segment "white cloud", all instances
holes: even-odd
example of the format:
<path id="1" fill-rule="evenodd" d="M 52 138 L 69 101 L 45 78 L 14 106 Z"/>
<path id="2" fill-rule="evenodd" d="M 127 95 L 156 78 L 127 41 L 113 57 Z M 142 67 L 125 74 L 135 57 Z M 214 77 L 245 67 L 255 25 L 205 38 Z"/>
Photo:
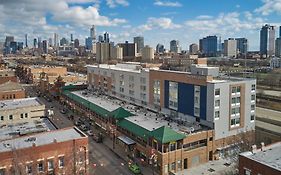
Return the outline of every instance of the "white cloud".
<path id="1" fill-rule="evenodd" d="M 204 15 L 199 15 L 201 16 L 197 16 L 196 19 L 201 19 L 199 20 L 208 19 L 212 19 L 213 17 L 214 16 Z"/>
<path id="2" fill-rule="evenodd" d="M 176 1 L 174 2 L 168 1 L 164 1 L 156 0 L 154 3 L 154 5 L 158 6 L 173 7 L 181 7 L 182 5 L 182 4 Z"/>
<path id="3" fill-rule="evenodd" d="M 261 18 L 254 18 L 250 12 L 245 13 L 245 19 L 242 20 L 241 16 L 240 14 L 236 12 L 231 12 L 233 13 L 228 13 L 226 14 L 222 13 L 217 16 L 219 17 L 209 18 L 196 18 L 196 20 L 189 20 L 184 23 L 193 30 L 198 31 L 200 31 L 207 34 L 215 34 L 230 35 L 236 33 L 234 32 L 239 32 L 242 30 L 254 30 L 258 29 L 264 24 L 265 20 Z"/>
<path id="4" fill-rule="evenodd" d="M 270 14 L 272 13 L 276 13 L 281 14 L 281 0 L 262 0 L 263 2 L 263 6 L 260 7 L 255 10 L 255 12 L 260 13 L 265 16 Z"/>
<path id="5" fill-rule="evenodd" d="M 126 0 L 106 0 L 107 5 L 111 8 L 114 8 L 118 6 L 118 5 L 125 6 L 123 7 L 129 6 L 129 2 Z"/>

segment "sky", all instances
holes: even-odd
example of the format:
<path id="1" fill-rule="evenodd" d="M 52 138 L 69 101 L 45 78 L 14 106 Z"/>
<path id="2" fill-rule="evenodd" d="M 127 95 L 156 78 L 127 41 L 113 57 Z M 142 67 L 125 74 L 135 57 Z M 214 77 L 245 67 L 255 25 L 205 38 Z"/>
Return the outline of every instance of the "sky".
<path id="1" fill-rule="evenodd" d="M 145 44 L 154 47 L 159 43 L 164 44 L 169 50 L 169 42 L 174 39 L 179 40 L 183 50 L 187 50 L 190 43 L 197 43 L 200 38 L 210 35 L 216 35 L 220 36 L 224 39 L 236 37 L 248 37 L 250 50 L 258 50 L 259 46 L 259 31 L 262 25 L 267 23 L 277 26 L 281 26 L 281 0 L 0 0 L 0 41 L 4 41 L 6 35 L 14 35 L 16 41 L 24 41 L 24 35 L 28 33 L 29 41 L 29 45 L 32 45 L 33 38 L 41 37 L 43 39 L 53 38 L 53 33 L 58 33 L 60 38 L 65 37 L 70 40 L 70 34 L 79 39 L 80 43 L 84 44 L 85 40 L 90 34 L 89 32 L 91 25 L 96 25 L 97 35 L 101 34 L 107 31 L 110 33 L 110 39 L 116 43 L 127 41 L 132 42 L 134 36 L 144 36 Z"/>

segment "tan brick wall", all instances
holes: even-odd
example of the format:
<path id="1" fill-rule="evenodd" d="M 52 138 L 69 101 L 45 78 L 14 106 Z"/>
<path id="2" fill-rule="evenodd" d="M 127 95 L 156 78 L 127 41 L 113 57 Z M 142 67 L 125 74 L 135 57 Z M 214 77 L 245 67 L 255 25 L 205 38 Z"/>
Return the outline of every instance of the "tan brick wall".
<path id="1" fill-rule="evenodd" d="M 0 92 L 0 101 L 3 100 L 12 99 L 16 99 L 25 98 L 26 97 L 25 90 L 21 90 L 17 91 L 10 91 Z M 11 97 L 13 98 L 10 98 Z"/>

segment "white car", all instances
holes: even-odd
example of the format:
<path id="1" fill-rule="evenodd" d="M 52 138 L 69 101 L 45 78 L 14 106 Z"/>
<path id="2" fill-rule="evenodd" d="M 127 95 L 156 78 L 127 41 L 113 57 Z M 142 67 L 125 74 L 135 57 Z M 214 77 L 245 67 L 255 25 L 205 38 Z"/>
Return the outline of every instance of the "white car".
<path id="1" fill-rule="evenodd" d="M 88 130 L 86 133 L 88 134 L 86 135 L 93 136 L 93 134 L 92 130 Z"/>

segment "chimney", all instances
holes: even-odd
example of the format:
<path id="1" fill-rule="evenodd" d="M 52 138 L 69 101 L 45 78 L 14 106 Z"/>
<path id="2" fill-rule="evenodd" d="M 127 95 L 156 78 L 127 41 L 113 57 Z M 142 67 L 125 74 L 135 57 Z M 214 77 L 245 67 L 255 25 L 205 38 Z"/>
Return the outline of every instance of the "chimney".
<path id="1" fill-rule="evenodd" d="M 255 153 L 257 149 L 257 146 L 256 145 L 252 145 L 252 153 Z"/>
<path id="2" fill-rule="evenodd" d="M 56 137 L 55 139 L 54 137 L 53 143 L 57 143 Z"/>
<path id="3" fill-rule="evenodd" d="M 261 142 L 261 150 L 264 151 L 265 150 L 265 146 L 264 142 Z"/>

